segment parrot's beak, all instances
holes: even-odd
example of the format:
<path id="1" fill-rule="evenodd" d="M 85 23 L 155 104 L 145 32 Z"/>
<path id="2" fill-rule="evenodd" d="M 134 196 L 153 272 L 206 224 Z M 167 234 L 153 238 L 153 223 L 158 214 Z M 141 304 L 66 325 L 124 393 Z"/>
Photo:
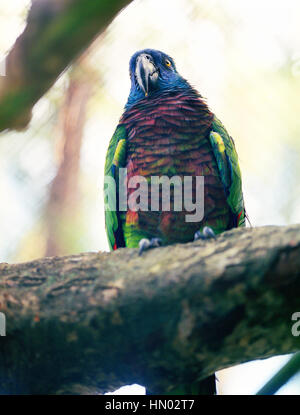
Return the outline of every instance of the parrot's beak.
<path id="1" fill-rule="evenodd" d="M 140 87 L 143 91 L 146 97 L 148 96 L 150 84 L 154 85 L 158 78 L 158 70 L 153 61 L 150 55 L 146 54 L 142 54 L 138 56 L 136 63 L 136 71 L 135 73 L 137 81 Z"/>

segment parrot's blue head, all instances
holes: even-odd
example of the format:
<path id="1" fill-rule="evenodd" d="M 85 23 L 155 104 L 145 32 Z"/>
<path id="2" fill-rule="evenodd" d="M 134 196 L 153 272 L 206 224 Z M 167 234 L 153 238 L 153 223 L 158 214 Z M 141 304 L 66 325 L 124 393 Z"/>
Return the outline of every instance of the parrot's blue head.
<path id="1" fill-rule="evenodd" d="M 184 89 L 191 88 L 187 81 L 177 72 L 175 64 L 172 58 L 161 51 L 150 49 L 146 49 L 137 52 L 133 55 L 130 61 L 129 67 L 131 82 L 131 88 L 128 100 L 126 106 L 127 109 L 145 97 L 151 99 L 151 97 L 159 95 L 160 92 L 167 91 L 171 91 L 179 88 Z"/>

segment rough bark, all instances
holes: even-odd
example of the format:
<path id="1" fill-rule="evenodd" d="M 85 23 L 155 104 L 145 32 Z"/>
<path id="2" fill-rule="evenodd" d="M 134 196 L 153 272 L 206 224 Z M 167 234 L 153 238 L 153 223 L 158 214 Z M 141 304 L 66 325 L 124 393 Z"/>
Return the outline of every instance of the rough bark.
<path id="1" fill-rule="evenodd" d="M 31 111 L 34 105 L 53 84 L 58 77 L 81 52 L 85 50 L 94 39 L 111 21 L 116 14 L 133 0 L 34 0 L 29 13 L 25 30 L 15 43 L 6 60 L 6 77 L 0 77 L 0 131 L 7 129 L 21 129 L 27 126 L 31 118 Z"/>
<path id="2" fill-rule="evenodd" d="M 0 264 L 0 297 L 1 309 L 7 316 L 7 337 L 0 337 L 0 393 L 87 393 L 106 392 L 125 384 L 138 383 L 146 386 L 152 393 L 171 392 L 175 386 L 203 378 L 219 369 L 255 359 L 293 352 L 299 350 L 299 338 L 291 335 L 291 315 L 300 308 L 300 224 L 288 227 L 268 227 L 233 230 L 221 235 L 214 241 L 169 246 L 153 250 L 139 257 L 135 249 L 121 249 L 113 253 L 92 253 L 60 258 L 47 258 L 17 265 Z"/>

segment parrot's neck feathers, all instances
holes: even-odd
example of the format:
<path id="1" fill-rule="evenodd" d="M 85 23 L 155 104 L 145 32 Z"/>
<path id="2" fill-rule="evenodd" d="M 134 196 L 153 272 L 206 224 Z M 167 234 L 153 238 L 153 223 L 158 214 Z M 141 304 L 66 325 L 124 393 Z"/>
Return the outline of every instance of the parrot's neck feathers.
<path id="1" fill-rule="evenodd" d="M 145 97 L 145 93 L 140 90 L 135 88 L 132 88 L 129 95 L 128 100 L 125 106 L 125 110 L 129 109 L 136 104 L 145 99 L 149 99 L 149 100 L 157 98 L 176 94 L 176 93 L 185 91 L 193 96 L 200 96 L 196 90 L 184 79 L 180 78 L 175 84 L 171 86 L 166 83 L 165 88 L 162 82 L 160 88 L 160 89 L 156 91 L 152 91 L 149 95 Z"/>

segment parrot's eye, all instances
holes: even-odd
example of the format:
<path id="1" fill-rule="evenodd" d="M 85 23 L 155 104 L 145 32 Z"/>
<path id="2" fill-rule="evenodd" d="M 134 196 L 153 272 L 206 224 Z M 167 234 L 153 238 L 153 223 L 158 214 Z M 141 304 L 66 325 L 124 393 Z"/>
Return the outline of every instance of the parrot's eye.
<path id="1" fill-rule="evenodd" d="M 172 66 L 171 62 L 167 59 L 166 58 L 165 63 L 167 67 L 171 67 Z"/>

